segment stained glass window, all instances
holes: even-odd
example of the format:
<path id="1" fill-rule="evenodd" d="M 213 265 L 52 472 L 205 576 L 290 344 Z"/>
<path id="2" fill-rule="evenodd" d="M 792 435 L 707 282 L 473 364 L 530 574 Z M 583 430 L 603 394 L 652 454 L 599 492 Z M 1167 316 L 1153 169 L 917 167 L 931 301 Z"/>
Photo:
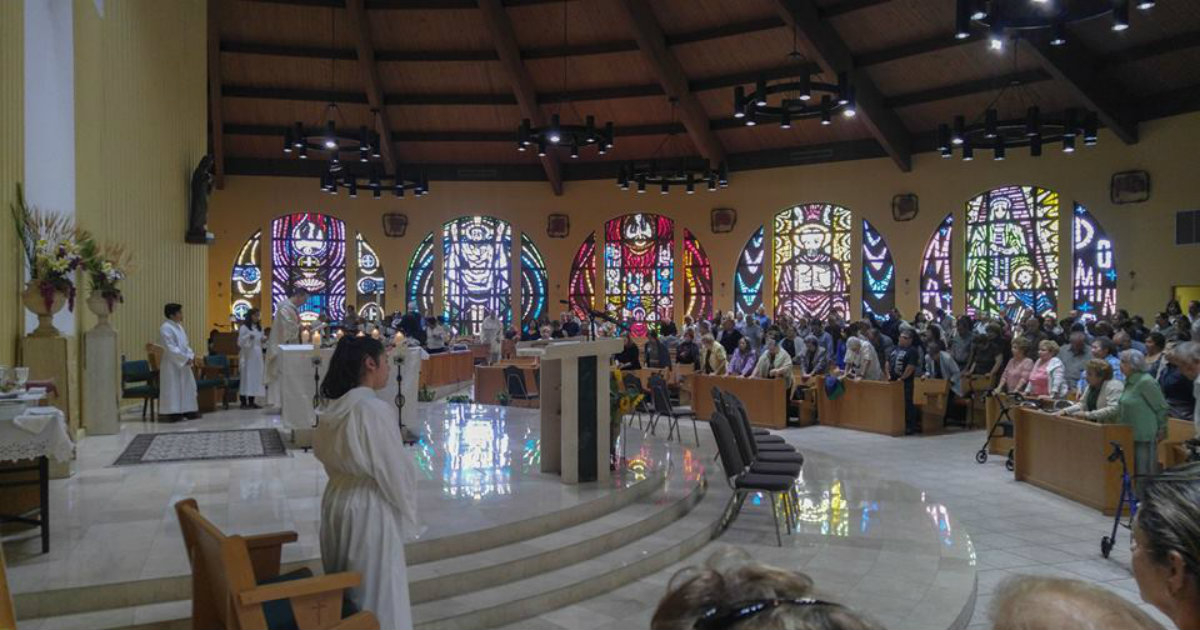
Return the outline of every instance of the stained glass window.
<path id="1" fill-rule="evenodd" d="M 332 216 L 315 213 L 296 213 L 276 218 L 272 223 L 272 299 L 274 305 L 285 299 L 289 287 L 301 287 L 311 292 L 308 301 L 300 307 L 301 320 L 312 323 L 322 316 L 338 319 L 344 313 L 346 302 L 346 242 L 344 222 Z"/>
<path id="2" fill-rule="evenodd" d="M 870 222 L 863 219 L 863 314 L 873 313 L 883 315 L 891 311 L 895 306 L 895 269 L 892 255 L 885 239 Z"/>
<path id="3" fill-rule="evenodd" d="M 243 245 L 234 263 L 231 276 L 231 320 L 236 321 L 242 321 L 250 309 L 259 307 L 259 301 L 262 289 L 262 279 L 260 261 L 260 245 L 262 233 L 259 229 Z"/>
<path id="4" fill-rule="evenodd" d="M 581 318 L 586 319 L 594 304 L 596 267 L 596 233 L 591 232 L 577 251 L 572 262 L 569 279 L 569 296 L 568 300 L 573 311 Z"/>
<path id="5" fill-rule="evenodd" d="M 713 312 L 713 285 L 711 264 L 703 247 L 691 231 L 684 227 L 683 232 L 683 244 L 684 296 L 685 314 L 692 317 L 694 321 L 711 319 Z"/>
<path id="6" fill-rule="evenodd" d="M 1041 314 L 1054 311 L 1057 303 L 1057 282 L 1059 258 L 1059 195 L 1055 192 L 1033 186 L 1007 186 L 985 192 L 967 203 L 967 236 L 966 273 L 968 314 L 1000 314 L 1019 320 L 1031 314 Z"/>
<path id="7" fill-rule="evenodd" d="M 356 259 L 357 263 L 356 286 L 356 304 L 360 316 L 372 321 L 382 321 L 385 311 L 385 295 L 386 289 L 385 274 L 380 259 L 374 250 L 361 234 L 356 235 Z"/>
<path id="8" fill-rule="evenodd" d="M 922 257 L 920 280 L 920 309 L 928 316 L 933 317 L 939 308 L 949 313 L 952 309 L 953 296 L 952 289 L 952 266 L 951 262 L 953 227 L 953 212 L 944 218 L 928 241 Z"/>
<path id="9" fill-rule="evenodd" d="M 433 234 L 431 231 L 418 245 L 410 261 L 406 283 L 406 301 L 408 310 L 418 312 L 427 317 L 434 312 L 435 289 L 434 276 L 435 253 L 433 247 Z"/>
<path id="10" fill-rule="evenodd" d="M 521 309 L 523 329 L 529 330 L 531 324 L 546 314 L 547 286 L 548 282 L 545 262 L 540 251 L 526 233 L 521 233 L 521 242 L 520 258 L 521 268 Z"/>
<path id="11" fill-rule="evenodd" d="M 848 209 L 830 204 L 816 203 L 796 206 L 778 213 L 774 219 L 774 235 L 775 305 L 776 317 L 786 315 L 791 318 L 808 317 L 825 318 L 837 312 L 843 319 L 849 316 L 851 214 Z"/>
<path id="12" fill-rule="evenodd" d="M 608 221 L 605 227 L 605 285 L 606 311 L 627 324 L 634 335 L 645 336 L 650 325 L 673 319 L 673 294 L 672 287 L 674 272 L 673 248 L 674 232 L 673 222 L 669 217 L 645 213 L 637 213 L 622 216 Z"/>
<path id="13" fill-rule="evenodd" d="M 1087 318 L 1114 315 L 1116 311 L 1116 288 L 1118 276 L 1114 259 L 1113 245 L 1107 234 L 1095 218 L 1086 208 L 1077 204 L 1074 209 L 1073 224 L 1073 308 Z"/>
<path id="14" fill-rule="evenodd" d="M 443 289 L 445 322 L 461 334 L 477 335 L 488 310 L 494 312 L 506 326 L 511 320 L 511 282 L 512 228 L 507 222 L 483 215 L 456 218 L 443 226 Z"/>
<path id="15" fill-rule="evenodd" d="M 740 254 L 736 268 L 734 282 L 735 291 L 734 296 L 734 308 L 736 313 L 755 313 L 759 307 L 763 306 L 763 283 L 765 276 L 765 248 L 764 227 L 760 227 L 747 242 Z"/>

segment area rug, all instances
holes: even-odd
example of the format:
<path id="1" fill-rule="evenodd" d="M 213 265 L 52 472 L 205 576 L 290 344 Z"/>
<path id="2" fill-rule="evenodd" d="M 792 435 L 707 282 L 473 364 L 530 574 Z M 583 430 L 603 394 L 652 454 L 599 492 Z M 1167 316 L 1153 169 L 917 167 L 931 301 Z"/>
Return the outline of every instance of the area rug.
<path id="1" fill-rule="evenodd" d="M 276 429 L 250 429 L 245 430 L 196 431 L 192 432 L 152 433 L 137 434 L 113 465 L 119 466 L 154 463 L 275 457 L 287 456 L 287 450 L 281 437 Z"/>

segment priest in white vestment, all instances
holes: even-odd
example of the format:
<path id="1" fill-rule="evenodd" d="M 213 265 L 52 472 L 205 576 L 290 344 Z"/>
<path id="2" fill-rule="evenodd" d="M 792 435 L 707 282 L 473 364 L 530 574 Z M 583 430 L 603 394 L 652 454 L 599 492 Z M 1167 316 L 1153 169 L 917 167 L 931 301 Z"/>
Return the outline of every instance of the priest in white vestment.
<path id="1" fill-rule="evenodd" d="M 495 363 L 500 359 L 503 324 L 496 316 L 494 312 L 489 310 L 481 324 L 480 343 L 489 345 L 489 363 Z"/>
<path id="2" fill-rule="evenodd" d="M 190 419 L 198 418 L 197 388 L 193 368 L 195 355 L 190 346 L 186 331 L 182 325 L 183 318 L 182 305 L 171 303 L 164 306 L 164 314 L 166 319 L 160 327 L 159 345 L 163 348 L 163 355 L 159 366 L 160 402 L 160 413 L 164 416 L 184 416 Z"/>
<path id="3" fill-rule="evenodd" d="M 416 467 L 410 452 L 405 448 L 394 408 L 377 397 L 374 391 L 386 387 L 390 363 L 381 343 L 370 337 L 346 337 L 339 341 L 320 389 L 326 402 L 318 412 L 319 419 L 313 440 L 315 456 L 324 466 L 329 479 L 322 499 L 320 537 L 321 556 L 326 574 L 351 570 L 362 574 L 362 585 L 349 591 L 350 597 L 360 609 L 373 612 L 384 629 L 409 629 L 413 627 L 403 540 L 418 533 L 416 515 Z"/>
<path id="4" fill-rule="evenodd" d="M 266 395 L 264 380 L 264 358 L 263 354 L 264 334 L 261 326 L 259 309 L 253 307 L 247 313 L 244 321 L 239 328 L 238 337 L 239 359 L 239 397 L 242 409 L 258 409 L 259 407 L 255 399 Z"/>
<path id="5" fill-rule="evenodd" d="M 268 404 L 272 407 L 281 407 L 280 391 L 282 387 L 281 377 L 282 363 L 279 346 L 300 343 L 300 321 L 299 307 L 307 301 L 309 294 L 306 290 L 297 287 L 292 289 L 287 298 L 278 304 L 273 319 L 269 337 L 266 358 L 265 382 L 268 388 Z"/>

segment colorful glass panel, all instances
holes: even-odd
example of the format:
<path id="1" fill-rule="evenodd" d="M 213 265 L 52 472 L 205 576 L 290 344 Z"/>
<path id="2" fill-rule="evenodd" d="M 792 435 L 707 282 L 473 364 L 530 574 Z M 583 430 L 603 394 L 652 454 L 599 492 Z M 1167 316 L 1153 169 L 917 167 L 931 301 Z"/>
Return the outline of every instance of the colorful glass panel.
<path id="1" fill-rule="evenodd" d="M 528 331 L 533 323 L 542 317 L 547 311 L 547 288 L 548 280 L 545 261 L 540 251 L 526 233 L 521 233 L 521 242 L 520 258 L 521 266 L 521 299 L 522 325 L 524 330 Z"/>
<path id="2" fill-rule="evenodd" d="M 360 316 L 372 321 L 382 321 L 385 311 L 385 302 L 386 284 L 385 273 L 378 255 L 361 234 L 356 234 L 356 261 L 357 265 L 356 284 L 356 305 Z"/>
<path id="3" fill-rule="evenodd" d="M 1074 212 L 1073 221 L 1073 308 L 1086 318 L 1115 315 L 1117 309 L 1116 296 L 1118 276 L 1115 263 L 1112 241 L 1093 215 L 1081 205 L 1076 204 Z"/>
<path id="4" fill-rule="evenodd" d="M 835 313 L 844 319 L 849 316 L 849 288 L 851 281 L 851 214 L 848 209 L 830 204 L 815 203 L 796 206 L 778 213 L 774 219 L 774 240 L 775 305 L 776 317 L 785 315 L 793 319 L 808 317 L 826 318 Z"/>
<path id="5" fill-rule="evenodd" d="M 435 289 L 434 278 L 434 273 L 435 256 L 433 246 L 433 235 L 431 231 L 418 245 L 410 261 L 406 282 L 406 297 L 407 309 L 428 316 L 434 312 Z"/>
<path id="6" fill-rule="evenodd" d="M 622 216 L 608 221 L 605 227 L 605 283 L 606 311 L 629 326 L 634 335 L 643 336 L 648 332 L 649 326 L 673 319 L 673 295 L 672 286 L 674 273 L 673 246 L 674 224 L 670 218 L 655 214 L 637 213 Z"/>
<path id="7" fill-rule="evenodd" d="M 272 222 L 272 294 L 273 306 L 284 300 L 290 287 L 301 287 L 309 291 L 311 297 L 299 308 L 302 321 L 313 323 L 323 316 L 332 319 L 341 318 L 346 306 L 346 239 L 344 222 L 332 216 L 316 213 L 296 213 L 276 218 Z"/>
<path id="8" fill-rule="evenodd" d="M 239 251 L 234 263 L 231 275 L 231 308 L 230 315 L 232 321 L 239 322 L 243 320 L 250 309 L 258 307 L 262 289 L 262 275 L 260 263 L 260 246 L 262 233 L 259 229 L 247 240 Z"/>
<path id="9" fill-rule="evenodd" d="M 951 313 L 953 300 L 952 285 L 952 260 L 953 214 L 951 213 L 944 218 L 928 241 L 923 253 L 920 277 L 920 309 L 929 317 L 933 317 L 939 308 Z"/>
<path id="10" fill-rule="evenodd" d="M 872 314 L 883 315 L 889 313 L 895 306 L 895 269 L 892 255 L 885 239 L 870 222 L 863 219 L 863 315 Z"/>
<path id="11" fill-rule="evenodd" d="M 765 276 L 765 246 L 764 227 L 760 226 L 747 242 L 740 254 L 736 268 L 734 282 L 735 291 L 734 298 L 734 309 L 738 314 L 755 313 L 763 304 L 763 283 Z"/>
<path id="12" fill-rule="evenodd" d="M 593 231 L 583 242 L 574 257 L 570 271 L 568 300 L 572 309 L 579 318 L 587 319 L 590 311 L 594 308 L 596 268 L 596 235 Z"/>
<path id="13" fill-rule="evenodd" d="M 443 286 L 445 322 L 461 334 L 477 335 L 488 310 L 495 313 L 506 326 L 512 319 L 511 297 L 511 280 L 512 230 L 509 223 L 491 217 L 471 216 L 454 219 L 443 226 Z"/>
<path id="14" fill-rule="evenodd" d="M 713 312 L 713 284 L 711 263 L 702 245 L 690 230 L 683 228 L 684 296 L 685 314 L 692 317 L 693 321 L 711 320 Z"/>
<path id="15" fill-rule="evenodd" d="M 1059 256 L 1059 197 L 1056 192 L 1032 186 L 1007 186 L 985 192 L 967 203 L 967 246 L 966 261 L 967 309 L 970 314 L 1001 314 L 1016 321 L 1031 315 L 1052 312 L 1056 309 Z"/>

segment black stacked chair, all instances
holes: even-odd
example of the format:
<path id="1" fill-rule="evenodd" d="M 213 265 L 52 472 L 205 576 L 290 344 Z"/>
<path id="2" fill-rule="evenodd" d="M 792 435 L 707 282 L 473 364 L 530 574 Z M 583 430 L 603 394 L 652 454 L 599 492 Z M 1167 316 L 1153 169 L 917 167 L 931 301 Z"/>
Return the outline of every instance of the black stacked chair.
<path id="1" fill-rule="evenodd" d="M 804 462 L 804 457 L 791 446 L 785 443 L 762 443 L 749 432 L 749 426 L 744 412 L 744 408 L 736 397 L 726 393 L 726 399 L 725 406 L 728 411 L 726 416 L 742 450 L 743 459 L 754 464 L 786 464 L 790 466 L 800 467 Z"/>
<path id="2" fill-rule="evenodd" d="M 635 374 L 628 372 L 622 373 L 622 384 L 626 394 L 632 396 L 641 395 L 642 399 L 634 408 L 640 430 L 645 431 L 642 420 L 643 414 L 650 415 L 650 409 L 647 403 L 651 393 L 644 388 L 640 378 Z M 652 421 L 650 427 L 652 435 L 654 432 L 654 424 Z M 631 426 L 634 414 L 631 414 L 629 425 Z"/>
<path id="3" fill-rule="evenodd" d="M 690 407 L 672 405 L 666 381 L 660 374 L 654 373 L 649 378 L 649 384 L 650 388 L 653 414 L 651 418 L 651 432 L 653 433 L 657 422 L 660 417 L 668 418 L 669 427 L 668 440 L 678 431 L 680 441 L 682 441 L 681 432 L 678 426 L 679 418 L 691 416 L 697 447 L 700 445 L 695 415 Z"/>
<path id="4" fill-rule="evenodd" d="M 760 453 L 795 453 L 795 448 L 787 444 L 781 436 L 773 435 L 768 432 L 764 434 L 757 433 L 750 425 L 745 408 L 737 397 L 727 392 L 721 391 L 713 387 L 713 398 L 715 407 L 723 412 L 731 423 L 738 423 L 747 436 L 751 436 L 756 455 Z"/>
<path id="5" fill-rule="evenodd" d="M 710 422 L 717 445 L 720 459 L 727 481 L 734 492 L 721 523 L 723 529 L 738 515 L 748 493 L 762 492 L 770 495 L 778 546 L 782 546 L 782 540 L 779 529 L 779 510 L 783 509 L 789 534 L 794 527 L 792 521 L 793 490 L 798 474 L 777 474 L 756 472 L 741 456 L 741 451 L 729 420 L 718 410 L 713 413 Z"/>
<path id="6" fill-rule="evenodd" d="M 503 372 L 505 380 L 506 391 L 512 400 L 537 400 L 540 394 L 530 394 L 524 376 L 524 370 L 517 366 L 505 366 Z"/>

